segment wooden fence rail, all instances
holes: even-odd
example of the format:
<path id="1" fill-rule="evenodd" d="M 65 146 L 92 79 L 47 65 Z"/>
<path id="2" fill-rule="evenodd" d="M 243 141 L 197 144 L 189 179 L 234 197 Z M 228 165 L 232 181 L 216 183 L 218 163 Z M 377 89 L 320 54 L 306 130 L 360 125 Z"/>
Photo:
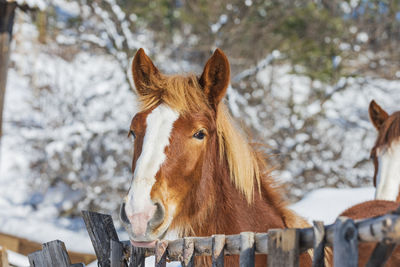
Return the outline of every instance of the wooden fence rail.
<path id="1" fill-rule="evenodd" d="M 267 267 L 283 266 L 294 267 L 299 265 L 299 255 L 309 249 L 313 249 L 313 267 L 325 267 L 324 259 L 326 246 L 334 247 L 333 261 L 335 266 L 348 267 L 358 267 L 358 242 L 377 242 L 378 244 L 370 257 L 367 267 L 382 266 L 390 256 L 396 244 L 400 242 L 400 216 L 397 211 L 380 217 L 356 221 L 340 216 L 334 224 L 324 226 L 322 222 L 314 222 L 313 227 L 302 229 L 273 229 L 265 233 L 244 232 L 236 235 L 215 235 L 208 237 L 186 237 L 171 241 L 161 240 L 157 242 L 155 248 L 138 248 L 131 246 L 130 241 L 120 241 L 116 232 L 111 216 L 87 211 L 83 211 L 83 217 L 97 257 L 99 267 L 145 267 L 145 257 L 155 255 L 155 267 L 165 267 L 167 261 L 180 261 L 183 266 L 195 266 L 194 260 L 195 256 L 211 256 L 213 267 L 224 267 L 224 257 L 230 255 L 239 255 L 239 266 L 254 266 L 255 254 L 268 254 Z M 83 266 L 83 264 L 71 265 L 68 255 L 62 241 L 53 241 L 43 245 L 43 250 L 29 255 L 31 266 Z"/>
<path id="2" fill-rule="evenodd" d="M 55 240 L 50 242 L 43 244 L 43 249 L 35 252 L 28 255 L 30 266 L 41 267 L 51 267 L 55 266 L 62 267 L 82 267 L 85 265 L 81 263 L 71 264 L 70 258 L 63 242 L 58 240 Z"/>

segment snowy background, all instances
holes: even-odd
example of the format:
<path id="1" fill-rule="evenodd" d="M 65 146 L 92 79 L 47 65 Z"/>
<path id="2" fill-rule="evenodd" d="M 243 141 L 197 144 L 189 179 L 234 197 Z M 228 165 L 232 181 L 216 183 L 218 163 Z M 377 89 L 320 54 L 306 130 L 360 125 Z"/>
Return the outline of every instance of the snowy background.
<path id="1" fill-rule="evenodd" d="M 400 68 L 397 60 L 400 36 L 399 30 L 400 12 L 397 6 L 379 0 L 375 15 L 392 16 L 396 20 L 382 22 L 393 26 L 391 35 L 379 28 L 363 29 L 363 18 L 372 12 L 372 1 L 332 1 L 337 7 L 325 6 L 324 1 L 315 1 L 314 5 L 300 1 L 299 10 L 293 10 L 287 21 L 276 21 L 279 27 L 272 28 L 263 22 L 280 15 L 282 8 L 274 9 L 257 1 L 217 1 L 222 8 L 213 8 L 213 1 L 206 1 L 209 17 L 204 21 L 204 10 L 179 1 L 154 1 L 154 6 L 138 0 L 143 9 L 127 1 L 31 1 L 24 1 L 38 10 L 16 13 L 5 105 L 0 167 L 0 231 L 39 242 L 62 239 L 70 250 L 93 253 L 80 213 L 84 208 L 116 215 L 121 198 L 127 191 L 130 177 L 131 143 L 127 136 L 130 121 L 136 109 L 135 97 L 128 84 L 126 73 L 129 60 L 138 48 L 143 47 L 160 69 L 168 73 L 187 72 L 200 72 L 205 61 L 216 47 L 221 47 L 227 54 L 232 66 L 232 82 L 226 101 L 232 113 L 256 140 L 267 144 L 274 176 L 284 184 L 288 199 L 296 211 L 310 220 L 316 219 L 331 223 L 342 210 L 356 203 L 373 198 L 372 178 L 373 167 L 368 155 L 377 134 L 368 119 L 368 104 L 373 98 L 389 112 L 400 110 Z M 302 15 L 321 23 L 323 29 L 297 29 Z M 122 239 L 127 239 L 116 220 Z M 309 48 L 310 40 L 320 45 Z M 195 12 L 200 18 L 188 16 Z M 257 34 L 258 29 L 267 37 Z M 253 15 L 254 21 L 245 19 Z"/>

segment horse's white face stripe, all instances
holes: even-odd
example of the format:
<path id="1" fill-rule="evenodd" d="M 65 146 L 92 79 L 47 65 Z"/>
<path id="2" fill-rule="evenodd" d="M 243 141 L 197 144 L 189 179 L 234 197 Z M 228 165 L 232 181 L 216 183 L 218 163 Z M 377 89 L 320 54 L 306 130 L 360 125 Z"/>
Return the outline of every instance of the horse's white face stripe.
<path id="1" fill-rule="evenodd" d="M 133 181 L 128 194 L 128 200 L 126 206 L 126 210 L 130 213 L 136 213 L 143 212 L 150 206 L 154 204 L 151 199 L 150 196 L 151 189 L 155 182 L 155 177 L 166 157 L 165 153 L 165 149 L 169 144 L 169 139 L 174 123 L 179 118 L 179 113 L 165 105 L 161 104 L 148 115 L 146 120 L 147 126 L 144 138 L 141 155 L 138 158 L 133 176 Z"/>
<path id="2" fill-rule="evenodd" d="M 375 198 L 378 199 L 396 201 L 399 192 L 400 184 L 400 140 L 396 142 L 393 142 L 390 148 L 383 151 L 378 151 L 378 163 L 377 184 L 377 188 Z"/>

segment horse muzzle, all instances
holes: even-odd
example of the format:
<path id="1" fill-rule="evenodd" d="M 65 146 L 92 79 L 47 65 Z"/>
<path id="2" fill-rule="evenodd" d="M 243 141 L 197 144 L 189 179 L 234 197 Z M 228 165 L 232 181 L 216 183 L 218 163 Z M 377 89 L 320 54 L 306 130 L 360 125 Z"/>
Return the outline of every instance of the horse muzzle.
<path id="1" fill-rule="evenodd" d="M 134 246 L 141 247 L 154 247 L 155 241 L 164 233 L 158 234 L 156 229 L 163 223 L 165 214 L 163 205 L 159 203 L 146 207 L 140 212 L 132 212 L 127 206 L 125 202 L 122 202 L 120 209 L 120 219 L 124 227 L 127 231 L 130 237 L 131 242 Z"/>

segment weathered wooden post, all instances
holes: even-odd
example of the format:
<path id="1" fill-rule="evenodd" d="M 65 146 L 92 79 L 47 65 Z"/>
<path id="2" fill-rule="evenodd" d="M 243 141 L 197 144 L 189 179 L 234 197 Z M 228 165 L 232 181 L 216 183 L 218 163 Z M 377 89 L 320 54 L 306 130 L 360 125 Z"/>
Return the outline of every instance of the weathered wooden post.
<path id="1" fill-rule="evenodd" d="M 55 240 L 50 242 L 42 244 L 43 249 L 35 252 L 28 255 L 29 262 L 31 267 L 49 267 L 53 266 L 64 267 L 82 267 L 85 265 L 81 263 L 71 264 L 70 258 L 65 247 L 65 244 L 59 240 Z"/>
<path id="2" fill-rule="evenodd" d="M 104 267 L 109 267 L 111 263 L 111 253 L 112 245 L 111 241 L 119 242 L 119 239 L 113 223 L 112 217 L 109 215 L 86 211 L 82 211 L 83 218 L 86 225 L 87 230 L 91 239 L 98 261 L 99 266 Z M 116 244 L 114 244 L 114 248 L 117 248 Z M 118 250 L 122 247 L 118 246 Z M 116 253 L 120 255 L 120 251 Z"/>
<path id="3" fill-rule="evenodd" d="M 384 266 L 391 255 L 396 245 L 395 243 L 388 243 L 384 241 L 377 244 L 369 259 L 369 260 L 366 265 L 366 267 L 382 267 Z"/>
<path id="4" fill-rule="evenodd" d="M 194 265 L 194 243 L 192 239 L 187 237 L 184 238 L 183 249 L 183 258 L 181 262 L 182 262 L 183 267 L 193 267 Z"/>
<path id="5" fill-rule="evenodd" d="M 313 257 L 313 262 L 312 266 L 315 267 L 324 267 L 325 265 L 325 246 L 326 242 L 325 237 L 325 232 L 324 223 L 321 221 L 314 221 L 313 223 L 314 237 L 314 241 L 313 248 L 314 246 Z"/>
<path id="6" fill-rule="evenodd" d="M 5 267 L 9 267 L 8 258 L 7 252 L 5 248 L 0 247 L 0 266 Z"/>
<path id="7" fill-rule="evenodd" d="M 334 240 L 333 244 L 334 256 L 334 266 L 351 267 L 358 267 L 358 231 L 354 223 L 354 221 L 346 217 L 340 217 L 335 221 Z"/>
<path id="8" fill-rule="evenodd" d="M 42 250 L 41 250 L 34 252 L 28 255 L 29 262 L 31 267 L 35 267 L 46 266 L 45 263 L 44 255 Z"/>
<path id="9" fill-rule="evenodd" d="M 129 267 L 145 267 L 145 252 L 146 252 L 145 248 L 142 248 L 131 246 L 131 254 L 130 258 Z"/>
<path id="10" fill-rule="evenodd" d="M 4 0 L 0 0 L 0 146 L 1 144 L 1 138 L 3 134 L 2 130 L 3 118 L 3 114 L 5 94 L 7 77 L 8 63 L 10 55 L 10 45 L 12 37 L 13 24 L 14 22 L 15 10 L 17 6 L 17 3 Z"/>
<path id="11" fill-rule="evenodd" d="M 268 231 L 268 267 L 283 266 L 291 267 L 295 267 L 299 266 L 299 233 L 298 229 L 272 229 Z"/>
<path id="12" fill-rule="evenodd" d="M 224 255 L 225 239 L 225 235 L 213 235 L 212 238 L 212 267 L 224 267 Z"/>
<path id="13" fill-rule="evenodd" d="M 110 242 L 110 250 L 111 248 L 110 255 L 110 267 L 127 267 L 127 265 L 124 256 L 124 247 L 122 243 L 118 241 L 112 240 Z"/>
<path id="14" fill-rule="evenodd" d="M 155 254 L 155 267 L 166 267 L 166 262 L 167 252 L 168 242 L 166 241 L 157 241 L 156 245 Z"/>
<path id="15" fill-rule="evenodd" d="M 243 232 L 241 233 L 240 234 L 240 253 L 239 266 L 242 267 L 250 266 L 254 266 L 255 260 L 255 240 L 254 233 L 252 232 Z"/>

